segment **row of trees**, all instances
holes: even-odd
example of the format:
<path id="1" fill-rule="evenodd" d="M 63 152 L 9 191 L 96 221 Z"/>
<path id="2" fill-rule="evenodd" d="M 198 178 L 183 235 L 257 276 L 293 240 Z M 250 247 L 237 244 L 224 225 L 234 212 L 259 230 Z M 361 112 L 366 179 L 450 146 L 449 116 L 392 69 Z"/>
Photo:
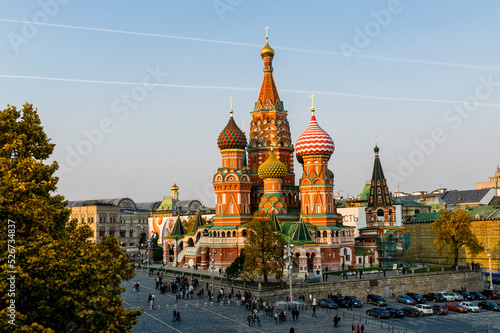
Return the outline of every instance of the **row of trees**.
<path id="1" fill-rule="evenodd" d="M 54 174 L 58 168 L 57 162 L 48 162 L 55 146 L 45 134 L 36 109 L 26 103 L 20 111 L 11 105 L 0 112 L 0 232 L 2 238 L 0 264 L 0 315 L 4 321 L 0 327 L 1 332 L 130 332 L 141 312 L 124 309 L 120 295 L 125 289 L 120 287 L 123 279 L 133 278 L 133 271 L 114 237 L 109 236 L 98 243 L 89 241 L 92 231 L 88 225 L 78 225 L 76 221 L 68 221 L 69 212 L 65 207 L 67 203 L 62 195 L 55 195 L 58 179 Z M 14 313 L 16 318 L 8 324 L 11 318 L 6 315 Z"/>

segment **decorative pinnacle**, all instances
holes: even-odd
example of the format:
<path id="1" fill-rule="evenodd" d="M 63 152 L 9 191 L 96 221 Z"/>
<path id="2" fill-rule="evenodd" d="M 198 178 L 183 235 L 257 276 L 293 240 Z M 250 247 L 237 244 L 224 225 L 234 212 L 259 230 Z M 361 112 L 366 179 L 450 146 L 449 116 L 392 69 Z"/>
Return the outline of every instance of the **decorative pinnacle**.
<path id="1" fill-rule="evenodd" d="M 312 94 L 311 95 L 307 97 L 311 98 L 311 107 L 310 109 L 312 113 L 313 116 L 314 114 L 315 109 L 314 106 L 314 97 L 316 97 L 316 95 Z"/>
<path id="2" fill-rule="evenodd" d="M 242 130 L 245 135 L 245 121 L 243 121 L 242 124 Z"/>
<path id="3" fill-rule="evenodd" d="M 232 101 L 232 99 L 234 99 L 233 95 L 232 97 L 231 95 L 228 99 L 230 100 L 230 116 L 233 117 Z"/>
<path id="4" fill-rule="evenodd" d="M 267 26 L 265 27 L 266 35 L 266 39 L 268 39 L 268 31 L 269 27 Z"/>
<path id="5" fill-rule="evenodd" d="M 378 136 L 373 137 L 375 138 L 375 146 L 378 146 L 377 142 Z"/>

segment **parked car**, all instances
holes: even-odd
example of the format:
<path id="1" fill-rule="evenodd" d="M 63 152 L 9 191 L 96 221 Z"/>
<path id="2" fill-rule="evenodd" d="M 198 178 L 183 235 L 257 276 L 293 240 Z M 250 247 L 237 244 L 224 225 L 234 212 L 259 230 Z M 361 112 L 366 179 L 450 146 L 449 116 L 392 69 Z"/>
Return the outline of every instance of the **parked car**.
<path id="1" fill-rule="evenodd" d="M 325 308 L 336 309 L 338 308 L 338 305 L 330 299 L 320 299 L 319 302 L 319 307 Z"/>
<path id="2" fill-rule="evenodd" d="M 454 292 L 449 294 L 455 298 L 455 301 L 462 301 L 464 300 L 464 296 L 458 293 Z"/>
<path id="3" fill-rule="evenodd" d="M 479 292 L 470 292 L 471 295 L 474 296 L 475 301 L 476 300 L 485 300 L 488 298 L 481 293 Z"/>
<path id="4" fill-rule="evenodd" d="M 344 307 L 344 308 L 348 306 L 348 302 L 344 296 L 334 295 L 332 296 L 331 297 L 332 301 L 333 301 L 340 307 Z"/>
<path id="5" fill-rule="evenodd" d="M 479 310 L 480 310 L 478 306 L 471 302 L 468 302 L 467 301 L 459 303 L 459 305 L 464 307 L 470 312 L 479 312 Z"/>
<path id="6" fill-rule="evenodd" d="M 368 294 L 367 299 L 367 303 L 376 305 L 381 306 L 387 306 L 388 303 L 382 296 L 374 294 Z"/>
<path id="7" fill-rule="evenodd" d="M 421 315 L 419 310 L 414 307 L 404 307 L 401 309 L 405 314 L 406 316 L 411 317 L 419 317 Z"/>
<path id="8" fill-rule="evenodd" d="M 366 311 L 366 314 L 372 316 L 374 316 L 380 318 L 390 318 L 391 316 L 390 312 L 387 310 L 382 308 L 376 307 Z"/>
<path id="9" fill-rule="evenodd" d="M 407 295 L 413 299 L 418 303 L 420 304 L 424 304 L 425 303 L 425 299 L 420 295 L 417 293 L 409 293 L 405 294 Z"/>
<path id="10" fill-rule="evenodd" d="M 442 301 L 442 299 L 440 295 L 437 294 L 439 293 L 430 293 L 426 294 L 422 297 L 427 301 L 438 302 Z"/>
<path id="11" fill-rule="evenodd" d="M 459 303 L 455 302 L 450 302 L 445 304 L 448 308 L 450 311 L 454 311 L 464 313 L 468 312 L 468 309 L 464 307 L 459 305 Z"/>
<path id="12" fill-rule="evenodd" d="M 486 289 L 481 293 L 489 299 L 499 299 L 500 297 L 500 295 L 498 291 Z"/>
<path id="13" fill-rule="evenodd" d="M 430 305 L 422 304 L 417 304 L 416 307 L 422 315 L 432 315 L 433 313 L 433 311 Z"/>
<path id="14" fill-rule="evenodd" d="M 387 307 L 386 310 L 390 311 L 391 317 L 404 317 L 405 315 L 405 314 L 401 309 L 394 307 Z"/>
<path id="15" fill-rule="evenodd" d="M 345 296 L 345 298 L 348 302 L 349 301 L 353 302 L 353 307 L 362 307 L 362 303 L 357 297 L 353 296 Z"/>
<path id="16" fill-rule="evenodd" d="M 396 299 L 397 302 L 405 304 L 413 305 L 415 301 L 409 296 L 407 295 L 398 295 Z"/>
<path id="17" fill-rule="evenodd" d="M 446 292 L 444 292 L 440 291 L 442 292 L 437 292 L 437 293 L 440 297 L 442 299 L 445 301 L 449 302 L 451 301 L 455 301 L 455 297 L 451 295 Z"/>
<path id="18" fill-rule="evenodd" d="M 466 291 L 462 290 L 459 290 L 454 293 L 457 293 L 463 296 L 464 300 L 471 300 L 475 298 L 472 294 Z"/>
<path id="19" fill-rule="evenodd" d="M 446 305 L 438 304 L 435 304 L 431 305 L 431 307 L 432 311 L 433 309 L 434 314 L 445 315 L 447 315 L 449 311 L 448 307 L 444 306 Z"/>
<path id="20" fill-rule="evenodd" d="M 500 312 L 500 307 L 497 303 L 489 301 L 483 301 L 478 303 L 478 307 L 482 309 L 498 312 Z"/>

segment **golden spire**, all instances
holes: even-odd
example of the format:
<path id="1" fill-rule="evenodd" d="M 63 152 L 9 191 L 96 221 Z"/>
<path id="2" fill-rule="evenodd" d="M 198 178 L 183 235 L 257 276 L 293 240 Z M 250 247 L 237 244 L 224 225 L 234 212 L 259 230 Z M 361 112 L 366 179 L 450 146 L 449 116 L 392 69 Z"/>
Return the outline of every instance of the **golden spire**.
<path id="1" fill-rule="evenodd" d="M 262 50 L 261 51 L 261 57 L 263 58 L 267 56 L 269 56 L 273 57 L 274 55 L 274 50 L 269 46 L 268 39 L 268 31 L 269 27 L 266 26 L 265 30 L 266 32 L 266 43 Z"/>
<path id="2" fill-rule="evenodd" d="M 312 94 L 311 95 L 307 97 L 311 98 L 311 106 L 310 110 L 311 110 L 313 117 L 314 115 L 315 110 L 314 105 L 314 97 L 316 97 L 316 95 Z"/>

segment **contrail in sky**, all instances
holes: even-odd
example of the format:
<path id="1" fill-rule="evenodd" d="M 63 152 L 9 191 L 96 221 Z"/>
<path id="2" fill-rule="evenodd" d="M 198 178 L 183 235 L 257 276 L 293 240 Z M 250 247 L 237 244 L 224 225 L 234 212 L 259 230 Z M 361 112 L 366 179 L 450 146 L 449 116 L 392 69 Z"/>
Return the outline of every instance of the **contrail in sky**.
<path id="1" fill-rule="evenodd" d="M 169 84 L 160 83 L 160 84 L 136 82 L 116 81 L 91 80 L 36 76 L 28 76 L 16 75 L 0 74 L 0 78 L 26 79 L 65 82 L 116 85 L 148 86 L 161 87 L 183 88 L 200 89 L 232 90 L 237 91 L 258 91 L 258 88 L 239 87 L 219 86 L 193 85 Z M 405 97 L 398 97 L 378 96 L 358 94 L 337 92 L 325 91 L 295 90 L 289 89 L 280 89 L 281 92 L 285 92 L 307 94 L 314 92 L 315 94 L 330 95 L 379 100 L 399 101 L 422 102 L 434 103 L 457 104 L 467 104 L 466 102 L 454 100 L 434 99 L 428 99 Z M 500 104 L 488 103 L 478 103 L 475 105 L 489 107 L 500 108 Z"/>
<path id="2" fill-rule="evenodd" d="M 136 32 L 130 31 L 111 29 L 98 28 L 78 26 L 38 22 L 23 20 L 6 19 L 0 18 L 0 22 L 20 23 L 24 24 L 28 23 L 41 26 L 49 26 L 59 28 L 73 29 L 82 30 L 102 32 L 122 34 L 140 36 L 186 40 L 201 42 L 213 43 L 230 45 L 254 47 L 258 47 L 263 46 L 260 44 L 244 43 L 192 37 L 179 36 L 151 33 Z M 494 67 L 468 64 L 447 62 L 436 61 L 405 58 L 401 58 L 377 56 L 370 55 L 352 54 L 351 57 L 384 61 L 410 63 L 429 65 L 470 69 L 476 69 L 494 71 L 500 71 L 500 67 Z M 346 56 L 342 53 L 338 52 L 304 49 L 275 46 L 272 48 L 297 52 L 301 52 L 339 56 Z"/>

